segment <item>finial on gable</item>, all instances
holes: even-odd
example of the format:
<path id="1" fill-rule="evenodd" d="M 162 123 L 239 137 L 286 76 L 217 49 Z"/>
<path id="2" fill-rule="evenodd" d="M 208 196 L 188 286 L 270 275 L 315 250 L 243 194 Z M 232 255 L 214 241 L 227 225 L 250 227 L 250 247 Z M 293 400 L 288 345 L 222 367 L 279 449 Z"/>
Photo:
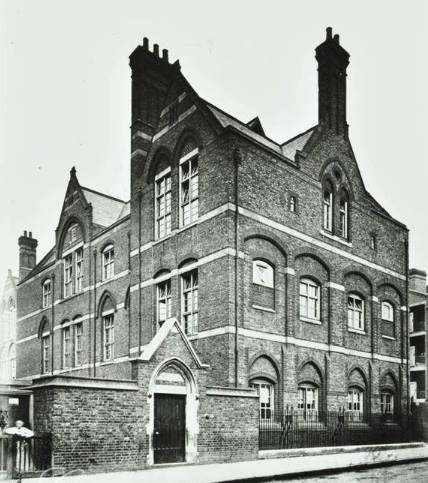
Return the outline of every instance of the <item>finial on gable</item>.
<path id="1" fill-rule="evenodd" d="M 76 175 L 76 170 L 74 166 L 73 166 L 70 171 L 70 177 L 75 177 Z"/>

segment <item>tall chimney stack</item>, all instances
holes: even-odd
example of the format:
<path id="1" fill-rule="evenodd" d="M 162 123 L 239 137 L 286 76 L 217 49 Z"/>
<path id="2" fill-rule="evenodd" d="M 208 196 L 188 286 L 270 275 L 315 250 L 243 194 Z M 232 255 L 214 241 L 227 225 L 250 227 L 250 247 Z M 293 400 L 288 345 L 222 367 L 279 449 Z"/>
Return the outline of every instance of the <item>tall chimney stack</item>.
<path id="1" fill-rule="evenodd" d="M 32 237 L 32 233 L 31 231 L 27 234 L 25 230 L 23 235 L 19 237 L 18 241 L 19 249 L 19 279 L 23 280 L 28 273 L 35 267 L 36 263 L 36 252 L 38 241 Z"/>
<path id="2" fill-rule="evenodd" d="M 335 134 L 347 137 L 348 131 L 348 126 L 346 118 L 346 70 L 349 63 L 349 54 L 340 45 L 338 34 L 332 35 L 332 27 L 326 28 L 326 40 L 316 48 L 316 59 L 318 63 L 319 116 L 319 125 L 325 129 L 333 131 Z"/>

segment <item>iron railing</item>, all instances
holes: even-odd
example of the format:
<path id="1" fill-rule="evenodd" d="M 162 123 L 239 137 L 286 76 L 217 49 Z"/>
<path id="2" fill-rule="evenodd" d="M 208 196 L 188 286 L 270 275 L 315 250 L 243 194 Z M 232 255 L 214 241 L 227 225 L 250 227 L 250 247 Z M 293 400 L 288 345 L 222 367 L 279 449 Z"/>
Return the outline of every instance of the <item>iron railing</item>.
<path id="1" fill-rule="evenodd" d="M 417 436 L 414 419 L 411 415 L 383 414 L 374 414 L 366 415 L 362 413 L 342 410 L 338 411 L 316 411 L 306 412 L 298 410 L 288 409 L 282 411 L 272 411 L 270 419 L 260 419 L 259 428 L 259 446 L 260 450 L 273 449 L 283 449 L 372 444 L 397 443 L 414 441 Z"/>
<path id="2" fill-rule="evenodd" d="M 39 435 L 28 438 L 13 437 L 2 435 L 0 437 L 0 472 L 8 472 L 12 477 L 35 476 L 51 467 L 51 460 L 52 448 L 50 435 Z"/>

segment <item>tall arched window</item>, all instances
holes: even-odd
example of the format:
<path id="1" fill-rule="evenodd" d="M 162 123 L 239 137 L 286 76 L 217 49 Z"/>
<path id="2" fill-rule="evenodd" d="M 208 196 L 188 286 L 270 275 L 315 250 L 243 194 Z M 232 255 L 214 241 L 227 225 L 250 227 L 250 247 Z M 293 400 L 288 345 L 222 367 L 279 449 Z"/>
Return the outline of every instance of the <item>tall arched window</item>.
<path id="1" fill-rule="evenodd" d="M 195 142 L 193 140 L 189 140 L 182 149 L 181 156 L 179 161 L 180 167 L 180 225 L 183 226 L 189 225 L 198 219 L 199 197 L 199 181 L 198 158 L 198 149 Z"/>
<path id="2" fill-rule="evenodd" d="M 387 390 L 382 390 L 381 393 L 381 412 L 383 416 L 383 417 L 386 421 L 390 421 L 394 419 L 394 401 L 395 397 L 394 393 L 390 390 L 389 389 Z"/>
<path id="3" fill-rule="evenodd" d="M 314 384 L 309 382 L 299 384 L 298 391 L 298 407 L 299 415 L 304 419 L 309 421 L 317 418 L 318 414 L 319 396 L 319 391 L 318 387 Z"/>
<path id="4" fill-rule="evenodd" d="M 253 289 L 253 298 L 252 303 L 254 308 L 266 308 L 272 310 L 275 308 L 275 285 L 274 268 L 268 263 L 262 260 L 257 259 L 253 261 L 253 271 L 252 275 Z"/>
<path id="5" fill-rule="evenodd" d="M 361 388 L 357 387 L 350 387 L 348 390 L 348 409 L 347 413 L 348 415 L 348 419 L 354 421 L 362 421 L 364 412 L 364 392 Z"/>
<path id="6" fill-rule="evenodd" d="M 185 273 L 181 276 L 182 300 L 182 309 L 183 327 L 186 334 L 196 334 L 198 331 L 198 270 L 196 269 Z"/>
<path id="7" fill-rule="evenodd" d="M 108 280 L 114 276 L 114 267 L 115 255 L 114 248 L 113 244 L 109 244 L 103 249 L 102 256 L 102 280 Z"/>
<path id="8" fill-rule="evenodd" d="M 269 420 L 273 419 L 274 407 L 274 384 L 268 380 L 263 378 L 264 379 L 256 379 L 252 380 L 250 386 L 256 389 L 259 396 L 259 402 L 260 420 Z"/>
<path id="9" fill-rule="evenodd" d="M 333 232 L 333 188 L 330 182 L 328 181 L 324 183 L 323 192 L 323 228 L 328 231 Z"/>
<path id="10" fill-rule="evenodd" d="M 49 324 L 46 319 L 42 324 L 40 331 L 41 347 L 41 373 L 44 374 L 48 373 L 50 369 L 51 359 L 51 337 Z"/>
<path id="11" fill-rule="evenodd" d="M 62 248 L 63 266 L 63 293 L 64 297 L 68 297 L 76 293 L 82 292 L 83 288 L 84 270 L 83 272 L 84 262 L 83 256 L 84 254 L 83 246 L 84 244 L 83 233 L 78 223 L 72 223 L 67 230 L 65 234 Z"/>
<path id="12" fill-rule="evenodd" d="M 320 287 L 317 283 L 310 279 L 302 278 L 299 284 L 299 296 L 300 318 L 306 319 L 305 318 L 317 320 L 320 320 Z"/>
<path id="13" fill-rule="evenodd" d="M 42 289 L 42 307 L 45 308 L 49 307 L 51 305 L 52 287 L 51 279 L 48 279 L 43 282 Z"/>
<path id="14" fill-rule="evenodd" d="M 104 294 L 102 297 L 101 309 L 102 327 L 102 357 L 104 361 L 109 361 L 114 360 L 115 348 L 115 313 L 116 309 L 112 299 L 109 294 Z"/>
<path id="15" fill-rule="evenodd" d="M 381 305 L 381 334 L 387 338 L 395 338 L 394 307 L 392 303 L 388 301 L 383 301 Z"/>
<path id="16" fill-rule="evenodd" d="M 349 238 L 349 197 L 346 191 L 342 190 L 340 198 L 339 208 L 340 218 L 340 237 L 347 239 Z"/>
<path id="17" fill-rule="evenodd" d="M 171 168 L 166 157 L 162 157 L 157 164 L 157 173 L 155 176 L 155 238 L 159 239 L 164 237 L 171 233 Z"/>

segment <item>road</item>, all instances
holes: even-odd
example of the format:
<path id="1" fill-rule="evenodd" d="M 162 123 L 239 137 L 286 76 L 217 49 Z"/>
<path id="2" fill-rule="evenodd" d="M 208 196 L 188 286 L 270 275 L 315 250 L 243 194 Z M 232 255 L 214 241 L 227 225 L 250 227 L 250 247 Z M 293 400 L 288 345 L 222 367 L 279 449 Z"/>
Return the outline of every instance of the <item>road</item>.
<path id="1" fill-rule="evenodd" d="M 325 475 L 314 477 L 279 480 L 275 480 L 275 483 L 307 483 L 326 483 L 330 482 L 339 483 L 351 483 L 355 482 L 374 483 L 401 483 L 405 482 L 418 483 L 426 483 L 428 480 L 428 461 L 422 461 L 409 464 L 400 464 L 391 466 L 374 468 L 359 471 L 345 472 L 339 474 Z"/>

